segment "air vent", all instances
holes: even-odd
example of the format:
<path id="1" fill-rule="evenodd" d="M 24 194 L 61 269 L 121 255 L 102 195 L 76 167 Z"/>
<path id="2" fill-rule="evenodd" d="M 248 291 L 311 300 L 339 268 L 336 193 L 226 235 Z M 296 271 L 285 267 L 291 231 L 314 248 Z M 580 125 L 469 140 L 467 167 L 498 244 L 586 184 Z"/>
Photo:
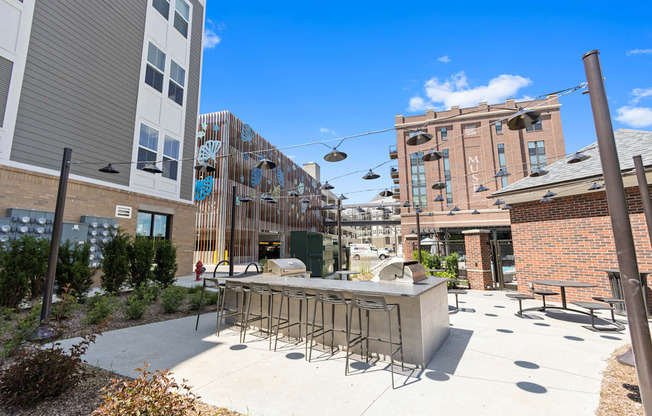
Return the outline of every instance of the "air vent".
<path id="1" fill-rule="evenodd" d="M 131 218 L 132 216 L 132 207 L 116 205 L 115 217 L 122 218 Z"/>

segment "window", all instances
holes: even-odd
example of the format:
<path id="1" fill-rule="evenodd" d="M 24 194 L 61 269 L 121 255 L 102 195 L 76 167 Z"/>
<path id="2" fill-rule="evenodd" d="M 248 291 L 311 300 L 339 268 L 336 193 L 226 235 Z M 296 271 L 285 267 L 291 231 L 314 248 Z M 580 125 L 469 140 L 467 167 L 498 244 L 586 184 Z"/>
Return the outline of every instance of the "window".
<path id="1" fill-rule="evenodd" d="M 137 228 L 136 232 L 137 236 L 142 236 L 152 238 L 170 239 L 171 215 L 160 214 L 149 212 L 145 212 L 139 211 L 137 217 Z"/>
<path id="2" fill-rule="evenodd" d="M 472 136 L 477 135 L 476 125 L 467 125 L 463 127 L 464 133 L 464 135 L 467 136 Z"/>
<path id="3" fill-rule="evenodd" d="M 440 130 L 441 141 L 442 140 L 447 140 L 447 128 L 443 127 Z"/>
<path id="4" fill-rule="evenodd" d="M 166 55 L 151 43 L 149 43 L 147 59 L 148 60 L 145 77 L 145 82 L 160 92 L 163 92 L 163 78 L 165 70 L 165 65 Z"/>
<path id="5" fill-rule="evenodd" d="M 168 0 L 153 0 L 153 6 L 167 21 L 169 17 L 169 8 L 170 4 Z"/>
<path id="6" fill-rule="evenodd" d="M 13 68 L 13 62 L 0 56 L 0 127 L 3 126 L 9 90 Z"/>
<path id="7" fill-rule="evenodd" d="M 498 153 L 499 165 L 500 169 L 504 169 L 506 172 L 506 158 L 505 153 L 504 144 L 499 144 L 497 145 Z M 501 188 L 507 187 L 508 183 L 508 179 L 506 176 L 502 176 L 501 179 Z"/>
<path id="8" fill-rule="evenodd" d="M 185 80 L 185 70 L 178 65 L 175 61 L 171 60 L 170 69 L 170 78 L 168 92 L 168 97 L 178 104 L 183 106 L 183 99 Z"/>
<path id="9" fill-rule="evenodd" d="M 425 173 L 425 169 L 422 152 L 419 152 L 410 154 L 411 174 L 413 206 L 427 207 L 426 180 Z"/>
<path id="10" fill-rule="evenodd" d="M 502 121 L 497 121 L 495 124 L 495 128 L 496 134 L 503 134 L 503 130 Z"/>
<path id="11" fill-rule="evenodd" d="M 526 131 L 530 132 L 533 131 L 540 131 L 542 130 L 542 126 L 541 119 L 534 124 L 530 126 L 526 127 Z"/>
<path id="12" fill-rule="evenodd" d="M 528 143 L 528 151 L 529 155 L 530 167 L 531 171 L 541 168 L 546 166 L 546 158 L 544 141 L 533 141 Z"/>
<path id="13" fill-rule="evenodd" d="M 154 163 L 157 158 L 157 154 L 159 134 L 158 131 L 149 127 L 142 123 L 141 125 L 139 141 L 137 169 L 143 169 L 147 164 Z"/>
<path id="14" fill-rule="evenodd" d="M 166 135 L 164 142 L 162 170 L 163 170 L 162 176 L 169 179 L 173 180 L 177 180 L 178 170 L 179 146 L 179 141 L 170 137 Z"/>
<path id="15" fill-rule="evenodd" d="M 444 148 L 443 153 L 443 157 L 444 171 L 446 187 L 446 202 L 448 206 L 453 205 L 453 200 L 452 187 L 449 156 L 449 150 Z"/>
<path id="16" fill-rule="evenodd" d="M 190 10 L 190 6 L 183 0 L 175 0 L 175 7 L 174 26 L 183 36 L 187 38 L 188 30 L 188 26 Z"/>

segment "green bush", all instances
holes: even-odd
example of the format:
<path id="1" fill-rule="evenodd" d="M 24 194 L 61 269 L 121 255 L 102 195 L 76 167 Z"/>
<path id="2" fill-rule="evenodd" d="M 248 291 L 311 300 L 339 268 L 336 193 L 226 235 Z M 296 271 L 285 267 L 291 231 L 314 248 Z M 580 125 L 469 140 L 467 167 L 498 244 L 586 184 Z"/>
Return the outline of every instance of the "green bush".
<path id="1" fill-rule="evenodd" d="M 165 289 L 164 289 L 161 295 L 161 306 L 163 310 L 167 313 L 172 313 L 176 312 L 183 303 L 186 297 L 186 291 L 183 287 L 171 286 Z"/>
<path id="2" fill-rule="evenodd" d="M 148 303 L 144 300 L 133 295 L 125 301 L 123 308 L 125 315 L 128 319 L 134 320 L 139 319 L 143 316 L 147 309 Z"/>
<path id="3" fill-rule="evenodd" d="M 128 234 L 124 234 L 119 230 L 117 235 L 105 242 L 100 244 L 102 250 L 103 256 L 100 263 L 104 274 L 101 278 L 102 287 L 108 292 L 113 293 L 118 293 L 121 287 L 128 279 L 130 272 L 130 265 L 128 252 L 131 238 Z"/>
<path id="4" fill-rule="evenodd" d="M 210 305 L 216 305 L 219 299 L 219 292 L 210 291 L 206 291 L 204 296 L 205 300 L 205 304 Z"/>
<path id="5" fill-rule="evenodd" d="M 152 282 L 146 282 L 137 287 L 133 292 L 132 297 L 135 297 L 140 300 L 147 304 L 154 303 L 158 298 L 161 292 L 161 288 L 156 284 Z"/>
<path id="6" fill-rule="evenodd" d="M 153 240 L 140 236 L 135 238 L 129 246 L 128 250 L 129 256 L 131 278 L 130 283 L 134 288 L 153 279 L 152 267 L 155 254 Z"/>
<path id="7" fill-rule="evenodd" d="M 188 294 L 192 294 L 201 292 L 202 288 L 201 284 L 196 286 L 193 286 L 189 288 L 186 289 Z"/>
<path id="8" fill-rule="evenodd" d="M 421 250 L 422 264 L 426 269 L 439 269 L 442 267 L 441 262 L 441 257 L 436 254 L 431 254 L 429 251 Z M 418 252 L 414 252 L 414 260 L 418 259 Z M 426 273 L 431 273 L 430 271 Z"/>
<path id="9" fill-rule="evenodd" d="M 454 278 L 458 278 L 459 276 L 459 270 L 458 265 L 459 261 L 459 257 L 458 253 L 454 252 L 448 256 L 446 256 L 444 260 L 445 262 L 445 267 L 446 271 L 450 273 L 453 277 Z"/>
<path id="10" fill-rule="evenodd" d="M 42 296 L 49 254 L 49 242 L 43 239 L 38 239 L 32 236 L 24 236 L 19 239 L 10 242 L 7 249 L 0 254 L 0 306 L 10 307 L 15 309 L 28 295 L 34 298 Z"/>
<path id="11" fill-rule="evenodd" d="M 100 295 L 102 294 L 97 294 L 86 301 L 86 319 L 88 323 L 96 325 L 110 318 L 110 317 L 115 311 L 115 306 L 116 300 L 112 295 L 108 294 Z"/>
<path id="12" fill-rule="evenodd" d="M 1 339 L 2 351 L 2 355 L 6 357 L 13 356 L 25 342 L 31 338 L 39 327 L 41 311 L 41 305 L 39 304 L 31 309 L 26 316 L 17 320 L 15 324 L 10 324 L 12 323 L 4 321 Z M 6 319 L 8 320 L 12 319 L 14 315 L 8 314 Z"/>
<path id="13" fill-rule="evenodd" d="M 190 304 L 190 309 L 193 310 L 197 310 L 199 309 L 201 305 L 205 305 L 206 304 L 206 300 L 205 296 L 204 299 L 200 301 L 201 297 L 201 293 L 199 292 L 195 292 L 190 295 L 190 300 L 189 298 Z"/>
<path id="14" fill-rule="evenodd" d="M 85 299 L 86 295 L 90 289 L 93 282 L 92 276 L 93 271 L 89 266 L 90 246 L 87 242 L 80 246 L 70 241 L 67 241 L 60 246 L 58 256 L 58 261 L 56 273 L 56 281 L 58 285 L 57 294 L 61 294 L 67 284 L 77 299 Z"/>
<path id="15" fill-rule="evenodd" d="M 175 281 L 175 275 L 178 268 L 176 261 L 176 249 L 170 240 L 160 240 L 156 242 L 154 259 L 155 265 L 153 272 L 153 279 L 163 287 L 167 287 Z"/>

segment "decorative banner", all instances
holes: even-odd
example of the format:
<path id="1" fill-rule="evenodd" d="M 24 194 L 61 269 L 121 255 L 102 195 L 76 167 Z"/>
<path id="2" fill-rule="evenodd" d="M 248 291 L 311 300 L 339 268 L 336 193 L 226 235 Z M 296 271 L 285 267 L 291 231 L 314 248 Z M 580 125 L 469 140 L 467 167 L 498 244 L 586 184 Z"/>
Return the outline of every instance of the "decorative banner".
<path id="1" fill-rule="evenodd" d="M 219 124 L 215 123 L 212 128 L 213 128 L 214 131 L 219 131 L 220 129 Z"/>
<path id="2" fill-rule="evenodd" d="M 211 193 L 213 185 L 213 176 L 208 176 L 201 180 L 197 180 L 195 184 L 195 200 L 203 200 Z"/>
<path id="3" fill-rule="evenodd" d="M 252 128 L 247 124 L 243 124 L 241 131 L 241 139 L 245 142 L 251 142 L 254 136 L 254 132 Z"/>
<path id="4" fill-rule="evenodd" d="M 294 182 L 295 187 L 298 183 L 298 181 L 295 177 Z"/>
<path id="5" fill-rule="evenodd" d="M 222 145 L 222 141 L 212 140 L 208 140 L 199 148 L 198 155 L 198 160 L 200 163 L 210 159 L 217 161 L 216 158 L 220 150 Z"/>
<path id="6" fill-rule="evenodd" d="M 299 194 L 303 194 L 305 189 L 305 187 L 303 183 L 303 182 L 298 185 L 297 191 Z"/>
<path id="7" fill-rule="evenodd" d="M 245 179 L 244 175 L 241 175 L 240 178 L 240 182 L 243 183 L 244 183 Z"/>
<path id="8" fill-rule="evenodd" d="M 284 175 L 282 171 L 279 167 L 277 167 L 276 172 L 277 179 L 280 186 L 282 187 L 286 186 L 284 184 Z"/>
<path id="9" fill-rule="evenodd" d="M 309 204 L 303 203 L 301 205 L 301 213 L 305 213 L 307 211 L 308 205 Z"/>
<path id="10" fill-rule="evenodd" d="M 230 155 L 231 155 L 232 160 L 236 160 L 237 156 L 237 150 L 233 147 L 231 147 Z"/>
<path id="11" fill-rule="evenodd" d="M 261 183 L 262 175 L 262 170 L 259 168 L 253 168 L 251 174 L 251 186 L 254 187 L 260 184 Z"/>
<path id="12" fill-rule="evenodd" d="M 197 134 L 197 138 L 201 138 L 205 137 L 205 132 L 203 131 L 199 131 Z"/>
<path id="13" fill-rule="evenodd" d="M 244 153 L 244 159 L 247 160 L 249 159 L 249 155 L 248 153 Z"/>
<path id="14" fill-rule="evenodd" d="M 271 195 L 274 199 L 278 201 L 279 200 L 281 195 L 280 188 L 281 187 L 276 186 L 273 190 Z"/>
<path id="15" fill-rule="evenodd" d="M 240 206 L 241 202 L 239 196 L 236 195 L 236 206 Z"/>
<path id="16" fill-rule="evenodd" d="M 203 122 L 201 125 L 201 129 L 205 131 L 207 129 L 208 125 L 206 122 Z"/>

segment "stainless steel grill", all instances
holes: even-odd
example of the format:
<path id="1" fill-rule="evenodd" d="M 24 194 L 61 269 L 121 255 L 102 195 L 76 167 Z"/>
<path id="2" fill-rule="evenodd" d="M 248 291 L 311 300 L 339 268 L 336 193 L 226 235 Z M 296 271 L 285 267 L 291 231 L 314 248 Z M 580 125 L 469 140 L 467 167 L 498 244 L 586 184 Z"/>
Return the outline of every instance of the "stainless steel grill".
<path id="1" fill-rule="evenodd" d="M 270 273 L 277 276 L 285 276 L 308 277 L 306 271 L 306 265 L 301 260 L 294 258 L 287 258 L 285 259 L 270 259 L 266 262 L 264 270 L 265 273 Z"/>

